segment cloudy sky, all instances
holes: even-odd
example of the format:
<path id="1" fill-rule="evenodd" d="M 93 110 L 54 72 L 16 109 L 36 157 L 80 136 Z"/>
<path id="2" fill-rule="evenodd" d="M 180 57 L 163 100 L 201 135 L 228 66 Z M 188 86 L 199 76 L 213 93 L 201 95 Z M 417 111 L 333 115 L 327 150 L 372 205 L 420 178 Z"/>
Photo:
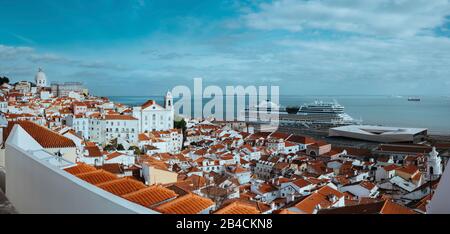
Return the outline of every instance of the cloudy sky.
<path id="1" fill-rule="evenodd" d="M 96 95 L 159 95 L 176 85 L 190 85 L 193 77 L 203 77 L 206 84 L 227 85 L 280 85 L 281 94 L 319 95 L 336 94 L 396 94 L 450 95 L 450 0 L 275 0 L 271 1 L 253 0 L 169 0 L 99 0 L 95 1 L 81 0 L 50 1 L 0 0 L 0 76 L 6 75 L 14 81 L 23 80 L 32 80 L 38 68 L 42 66 L 50 81 L 82 81 Z"/>

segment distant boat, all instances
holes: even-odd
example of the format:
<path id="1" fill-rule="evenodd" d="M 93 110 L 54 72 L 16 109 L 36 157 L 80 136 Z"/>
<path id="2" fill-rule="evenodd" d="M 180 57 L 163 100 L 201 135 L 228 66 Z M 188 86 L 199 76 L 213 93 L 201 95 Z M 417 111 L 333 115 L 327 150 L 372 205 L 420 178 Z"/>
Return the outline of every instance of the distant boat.
<path id="1" fill-rule="evenodd" d="M 421 99 L 416 97 L 410 97 L 409 96 L 408 101 L 417 101 L 415 102 L 420 101 L 421 101 Z"/>

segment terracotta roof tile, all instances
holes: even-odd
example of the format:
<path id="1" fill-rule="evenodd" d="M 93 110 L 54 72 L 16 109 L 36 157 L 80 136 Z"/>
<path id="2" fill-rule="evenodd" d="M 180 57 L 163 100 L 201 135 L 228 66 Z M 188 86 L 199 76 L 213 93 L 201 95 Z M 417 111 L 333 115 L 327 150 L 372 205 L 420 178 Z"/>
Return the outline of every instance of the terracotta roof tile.
<path id="1" fill-rule="evenodd" d="M 128 115 L 119 115 L 115 114 L 117 115 L 105 115 L 104 118 L 106 120 L 138 120 L 132 116 Z"/>
<path id="2" fill-rule="evenodd" d="M 69 168 L 65 168 L 64 170 L 69 173 L 73 175 L 75 175 L 90 172 L 98 170 L 94 167 L 84 163 L 78 163 L 77 165 Z"/>
<path id="3" fill-rule="evenodd" d="M 151 139 L 144 133 L 140 133 L 138 136 L 139 141 L 148 141 Z"/>
<path id="4" fill-rule="evenodd" d="M 307 187 L 305 186 L 311 185 L 311 183 L 305 180 L 300 178 L 301 179 L 298 179 L 294 181 L 293 180 L 293 184 L 294 184 L 300 188 Z"/>
<path id="5" fill-rule="evenodd" d="M 257 209 L 254 206 L 237 201 L 234 202 L 216 211 L 215 214 L 260 214 L 261 212 Z"/>
<path id="6" fill-rule="evenodd" d="M 96 166 L 97 169 L 102 169 L 111 173 L 116 174 L 123 174 L 124 172 L 124 168 L 118 163 L 108 163 L 100 166 Z"/>
<path id="7" fill-rule="evenodd" d="M 315 140 L 313 138 L 297 135 L 291 135 L 287 140 L 287 141 L 303 144 L 311 144 L 315 143 Z"/>
<path id="8" fill-rule="evenodd" d="M 155 208 L 155 210 L 162 213 L 171 214 L 197 214 L 201 212 L 214 205 L 213 201 L 207 198 L 200 197 L 200 196 L 190 193 L 174 200 L 165 203 Z"/>
<path id="9" fill-rule="evenodd" d="M 7 139 L 14 125 L 18 124 L 32 137 L 44 148 L 59 148 L 76 147 L 74 142 L 70 139 L 50 130 L 47 128 L 30 121 L 19 121 L 15 122 L 9 122 L 7 127 L 4 131 L 4 138 L 2 139 Z"/>
<path id="10" fill-rule="evenodd" d="M 328 186 L 325 186 L 320 189 L 317 192 L 313 193 L 297 204 L 294 206 L 303 212 L 307 213 L 312 214 L 317 205 L 320 205 L 321 208 L 327 208 L 329 207 L 334 203 L 329 199 L 331 195 L 337 196 L 335 197 L 340 198 L 344 196 L 344 194 Z"/>
<path id="11" fill-rule="evenodd" d="M 88 157 L 102 157 L 103 155 L 98 146 L 88 146 L 84 148 L 88 151 L 88 155 L 85 156 Z"/>
<path id="12" fill-rule="evenodd" d="M 400 171 L 411 175 L 415 174 L 419 170 L 417 166 L 411 165 L 407 166 L 405 166 L 395 169 L 398 171 Z"/>
<path id="13" fill-rule="evenodd" d="M 143 103 L 141 107 L 143 108 L 141 109 L 144 109 L 156 103 L 155 102 L 154 100 L 150 100 L 146 101 L 144 104 Z"/>
<path id="14" fill-rule="evenodd" d="M 274 138 L 281 139 L 285 140 L 291 136 L 292 134 L 280 132 L 274 132 L 270 134 L 269 137 L 270 138 Z"/>
<path id="15" fill-rule="evenodd" d="M 159 185 L 148 187 L 125 195 L 122 197 L 130 201 L 141 205 L 145 207 L 151 207 L 173 198 L 177 197 L 177 194 L 173 191 L 169 189 L 163 187 Z"/>
<path id="16" fill-rule="evenodd" d="M 95 185 L 106 182 L 110 181 L 115 180 L 118 178 L 117 176 L 111 173 L 104 170 L 98 170 L 90 172 L 75 175 L 79 178 L 86 181 L 87 182 Z"/>
<path id="17" fill-rule="evenodd" d="M 392 165 L 387 165 L 382 168 L 386 171 L 391 171 L 396 169 L 400 167 L 394 164 L 390 164 Z"/>
<path id="18" fill-rule="evenodd" d="M 132 179 L 127 178 L 124 178 L 120 179 L 114 180 L 99 184 L 97 184 L 98 187 L 103 189 L 118 196 L 120 196 L 137 191 L 146 187 L 142 182 Z"/>
<path id="19" fill-rule="evenodd" d="M 116 152 L 111 153 L 106 156 L 106 160 L 110 160 L 120 156 L 125 155 L 119 152 L 115 151 Z"/>
<path id="20" fill-rule="evenodd" d="M 416 214 L 413 210 L 403 206 L 395 203 L 389 200 L 386 201 L 366 203 L 364 204 L 352 205 L 343 207 L 328 209 L 321 210 L 317 213 L 322 214 Z"/>
<path id="21" fill-rule="evenodd" d="M 406 207 L 399 204 L 393 202 L 389 200 L 388 200 L 386 201 L 385 201 L 384 205 L 380 211 L 380 214 L 416 214 L 414 211 Z"/>

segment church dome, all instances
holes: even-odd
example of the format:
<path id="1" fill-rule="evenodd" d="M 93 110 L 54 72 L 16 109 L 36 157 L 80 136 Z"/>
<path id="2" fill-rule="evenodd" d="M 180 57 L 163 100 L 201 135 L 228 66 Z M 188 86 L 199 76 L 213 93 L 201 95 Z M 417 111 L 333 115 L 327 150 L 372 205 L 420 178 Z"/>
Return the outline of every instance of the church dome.
<path id="1" fill-rule="evenodd" d="M 42 87 L 46 86 L 47 80 L 46 76 L 42 69 L 40 67 L 36 75 L 35 76 L 35 80 L 36 84 L 38 87 Z"/>

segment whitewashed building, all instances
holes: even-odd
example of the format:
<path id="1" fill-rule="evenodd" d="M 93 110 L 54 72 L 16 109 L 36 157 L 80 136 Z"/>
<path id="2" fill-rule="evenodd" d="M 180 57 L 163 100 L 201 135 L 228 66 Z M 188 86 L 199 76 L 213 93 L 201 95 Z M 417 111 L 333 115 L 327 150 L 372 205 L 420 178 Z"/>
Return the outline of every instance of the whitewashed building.
<path id="1" fill-rule="evenodd" d="M 128 115 L 106 115 L 101 118 L 91 118 L 89 124 L 90 128 L 89 133 L 89 139 L 100 144 L 108 142 L 113 139 L 118 138 L 131 142 L 137 142 L 138 138 L 138 119 Z"/>
<path id="2" fill-rule="evenodd" d="M 65 119 L 67 127 L 68 126 L 72 127 L 78 135 L 82 136 L 85 139 L 89 139 L 89 122 L 90 124 L 89 118 L 83 115 L 79 114 L 75 115 L 68 115 Z"/>
<path id="3" fill-rule="evenodd" d="M 146 102 L 142 105 L 137 107 L 133 107 L 133 117 L 139 120 L 138 125 L 138 132 L 145 132 L 158 131 L 172 129 L 174 126 L 174 115 L 173 100 L 172 96 L 170 92 L 168 92 L 165 97 L 165 102 L 164 107 L 157 104 L 154 100 L 150 100 Z"/>

